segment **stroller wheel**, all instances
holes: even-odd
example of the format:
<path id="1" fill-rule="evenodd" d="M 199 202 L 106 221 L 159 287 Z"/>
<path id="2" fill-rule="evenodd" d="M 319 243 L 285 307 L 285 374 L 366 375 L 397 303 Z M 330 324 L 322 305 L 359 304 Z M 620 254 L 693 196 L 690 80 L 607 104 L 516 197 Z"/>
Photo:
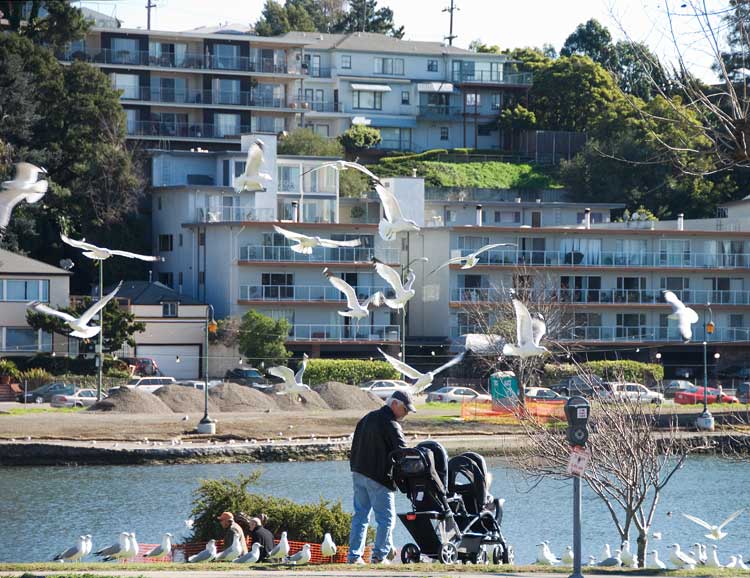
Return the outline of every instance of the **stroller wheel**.
<path id="1" fill-rule="evenodd" d="M 478 552 L 470 555 L 469 561 L 475 564 L 480 565 L 487 565 L 489 562 L 487 547 L 485 546 L 481 546 Z"/>
<path id="2" fill-rule="evenodd" d="M 402 547 L 401 552 L 401 560 L 403 564 L 418 563 L 421 559 L 421 552 L 419 548 L 416 544 L 412 543 L 408 543 Z"/>
<path id="3" fill-rule="evenodd" d="M 457 562 L 458 558 L 458 551 L 456 545 L 450 542 L 447 542 L 442 544 L 440 552 L 440 561 L 444 564 L 453 564 Z"/>
<path id="4" fill-rule="evenodd" d="M 499 544 L 493 548 L 492 556 L 492 560 L 493 564 L 514 564 L 514 551 L 513 546 L 506 546 Z"/>

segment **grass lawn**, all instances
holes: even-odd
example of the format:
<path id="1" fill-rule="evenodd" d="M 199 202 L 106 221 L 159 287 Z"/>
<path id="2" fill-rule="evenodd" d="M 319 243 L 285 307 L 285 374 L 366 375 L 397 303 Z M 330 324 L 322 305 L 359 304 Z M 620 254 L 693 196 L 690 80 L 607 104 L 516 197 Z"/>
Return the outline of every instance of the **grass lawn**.
<path id="1" fill-rule="evenodd" d="M 0 417 L 3 415 L 15 415 L 13 416 L 22 415 L 35 414 L 58 413 L 73 413 L 83 411 L 87 408 L 80 407 L 58 408 L 54 408 L 47 406 L 41 407 L 30 404 L 26 407 L 11 408 L 4 411 L 0 411 Z"/>

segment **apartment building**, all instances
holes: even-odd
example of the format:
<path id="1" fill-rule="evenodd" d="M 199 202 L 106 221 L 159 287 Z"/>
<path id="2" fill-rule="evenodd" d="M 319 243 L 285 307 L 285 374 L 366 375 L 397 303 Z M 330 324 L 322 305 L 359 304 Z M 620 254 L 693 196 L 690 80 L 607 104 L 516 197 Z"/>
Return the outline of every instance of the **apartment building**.
<path id="1" fill-rule="evenodd" d="M 328 283 L 322 272 L 326 267 L 352 285 L 363 299 L 375 290 L 386 290 L 383 281 L 375 274 L 370 260 L 375 257 L 397 268 L 400 262 L 400 244 L 383 242 L 376 232 L 380 211 L 374 212 L 372 199 L 351 199 L 342 205 L 338 195 L 338 174 L 333 168 L 319 168 L 334 159 L 277 156 L 275 136 L 263 135 L 266 152 L 263 170 L 275 176 L 265 191 L 236 193 L 232 187 L 235 176 L 243 173 L 246 153 L 238 151 L 152 151 L 152 202 L 154 251 L 165 259 L 155 267 L 158 281 L 196 299 L 213 304 L 217 318 L 240 317 L 251 308 L 274 318 L 285 318 L 291 323 L 288 348 L 316 355 L 372 354 L 375 345 L 396 346 L 400 339 L 399 319 L 384 307 L 357 323 L 336 313 L 346 307 L 344 297 Z M 274 231 L 273 224 L 313 236 L 343 240 L 360 239 L 360 247 L 333 249 L 315 248 L 310 256 L 292 252 L 288 240 Z M 254 140 L 254 136 L 244 136 L 245 147 Z"/>
<path id="2" fill-rule="evenodd" d="M 27 304 L 32 301 L 40 301 L 54 307 L 67 307 L 69 302 L 69 286 L 70 272 L 24 256 L 0 249 L 0 352 L 4 355 L 32 355 L 40 353 L 68 353 L 68 337 L 50 334 L 40 330 L 33 330 L 27 323 L 26 318 Z"/>
<path id="3" fill-rule="evenodd" d="M 372 33 L 331 34 L 291 32 L 277 38 L 249 35 L 247 27 L 233 25 L 176 32 L 121 28 L 119 21 L 100 16 L 84 39 L 57 54 L 64 64 L 80 59 L 102 69 L 120 92 L 127 119 L 127 138 L 148 142 L 147 146 L 174 149 L 204 148 L 222 150 L 237 150 L 243 133 L 277 133 L 303 126 L 329 137 L 338 136 L 354 123 L 368 124 L 381 130 L 380 150 L 421 150 L 433 148 L 473 147 L 487 149 L 504 149 L 504 136 L 496 124 L 502 108 L 524 97 L 532 83 L 531 74 L 514 72 L 514 63 L 504 55 L 481 54 L 435 42 L 407 41 Z"/>

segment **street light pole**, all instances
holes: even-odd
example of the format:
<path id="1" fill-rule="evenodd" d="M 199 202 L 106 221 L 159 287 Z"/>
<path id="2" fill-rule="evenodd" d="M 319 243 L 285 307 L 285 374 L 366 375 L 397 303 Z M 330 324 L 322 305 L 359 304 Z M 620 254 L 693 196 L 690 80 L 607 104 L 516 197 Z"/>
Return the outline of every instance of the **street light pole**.
<path id="1" fill-rule="evenodd" d="M 696 426 L 698 430 L 713 431 L 715 424 L 714 419 L 708 408 L 708 380 L 707 357 L 707 341 L 709 336 L 714 332 L 715 326 L 713 322 L 713 315 L 709 302 L 704 311 L 704 325 L 703 358 L 704 367 L 703 392 L 703 412 L 696 420 Z M 706 315 L 710 313 L 710 319 L 706 323 Z"/>
<path id="2" fill-rule="evenodd" d="M 197 428 L 198 433 L 216 434 L 216 422 L 209 417 L 208 408 L 208 363 L 209 333 L 215 333 L 217 329 L 217 325 L 214 319 L 214 309 L 211 304 L 207 304 L 206 309 L 206 317 L 203 364 L 204 374 L 204 416 L 200 421 Z"/>
<path id="3" fill-rule="evenodd" d="M 99 312 L 99 318 L 100 330 L 98 336 L 98 340 L 96 356 L 97 362 L 97 400 L 101 401 L 102 397 L 103 379 L 103 345 L 104 323 L 104 307 Z M 103 301 L 103 269 L 104 259 L 99 259 L 99 302 Z"/>

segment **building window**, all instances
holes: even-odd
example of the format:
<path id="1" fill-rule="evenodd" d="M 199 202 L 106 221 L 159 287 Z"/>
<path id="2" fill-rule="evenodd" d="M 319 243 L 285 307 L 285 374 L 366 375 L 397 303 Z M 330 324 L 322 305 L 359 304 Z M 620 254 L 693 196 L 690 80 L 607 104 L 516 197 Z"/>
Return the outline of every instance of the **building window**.
<path id="1" fill-rule="evenodd" d="M 49 280 L 10 280 L 0 281 L 0 300 L 7 301 L 18 301 L 22 302 L 35 301 L 49 302 Z M 2 286 L 4 282 L 4 289 Z"/>
<path id="2" fill-rule="evenodd" d="M 492 110 L 500 110 L 502 106 L 502 94 L 500 93 L 495 93 L 491 94 L 491 106 Z"/>
<path id="3" fill-rule="evenodd" d="M 181 248 L 183 245 L 183 235 L 181 232 L 178 236 L 178 244 Z"/>
<path id="4" fill-rule="evenodd" d="M 716 218 L 728 218 L 728 211 L 726 207 L 718 207 L 716 210 Z"/>
<path id="5" fill-rule="evenodd" d="M 590 215 L 590 223 L 604 223 L 604 217 L 603 213 L 599 212 L 591 212 Z M 585 212 L 577 212 L 577 224 L 583 224 L 584 222 Z"/>
<path id="6" fill-rule="evenodd" d="M 171 235 L 163 234 L 158 236 L 158 242 L 159 252 L 169 252 L 173 250 L 173 236 Z"/>
<path id="7" fill-rule="evenodd" d="M 436 59 L 428 59 L 427 64 L 427 71 L 430 72 L 438 72 L 438 60 Z"/>
<path id="8" fill-rule="evenodd" d="M 176 302 L 166 302 L 162 304 L 162 317 L 177 317 L 178 305 Z"/>
<path id="9" fill-rule="evenodd" d="M 398 58 L 382 58 L 376 57 L 374 60 L 374 74 L 395 75 L 404 75 L 404 59 Z"/>
<path id="10" fill-rule="evenodd" d="M 449 140 L 449 128 L 447 127 L 440 127 L 440 140 Z"/>
<path id="11" fill-rule="evenodd" d="M 198 281 L 199 285 L 205 285 L 205 271 L 199 271 L 198 274 Z"/>
<path id="12" fill-rule="evenodd" d="M 162 272 L 158 274 L 158 282 L 171 288 L 173 285 L 173 273 L 169 272 Z"/>
<path id="13" fill-rule="evenodd" d="M 517 224 L 521 222 L 521 213 L 518 211 L 494 211 L 494 217 L 495 223 L 510 224 Z"/>
<path id="14" fill-rule="evenodd" d="M 262 273 L 263 297 L 273 299 L 290 299 L 294 298 L 294 275 L 289 273 Z"/>
<path id="15" fill-rule="evenodd" d="M 223 137 L 229 135 L 236 135 L 240 134 L 240 115 L 238 114 L 214 113 L 215 133 L 217 137 Z"/>
<path id="16" fill-rule="evenodd" d="M 198 240 L 199 246 L 205 246 L 206 242 L 205 231 L 200 231 L 198 235 Z"/>
<path id="17" fill-rule="evenodd" d="M 178 286 L 181 287 L 182 287 L 183 283 L 183 272 L 178 272 Z"/>
<path id="18" fill-rule="evenodd" d="M 478 124 L 477 130 L 478 136 L 490 136 L 492 131 L 495 127 L 495 125 L 488 123 Z"/>
<path id="19" fill-rule="evenodd" d="M 28 328 L 11 328 L 9 327 L 5 329 L 5 338 L 4 351 L 33 352 L 39 350 L 39 331 Z"/>
<path id="20" fill-rule="evenodd" d="M 129 109 L 125 108 L 124 110 L 126 115 L 126 130 L 127 134 L 136 134 L 138 126 L 138 114 L 137 110 L 133 109 Z"/>
<path id="21" fill-rule="evenodd" d="M 341 58 L 341 68 L 344 69 L 351 69 L 351 56 L 349 55 L 342 55 Z"/>
<path id="22" fill-rule="evenodd" d="M 401 104 L 404 105 L 409 105 L 410 103 L 410 93 L 407 91 L 402 91 L 401 94 Z"/>
<path id="23" fill-rule="evenodd" d="M 129 38 L 113 38 L 111 41 L 111 61 L 115 64 L 139 64 L 138 40 Z"/>
<path id="24" fill-rule="evenodd" d="M 129 74 L 113 73 L 112 76 L 113 85 L 116 90 L 121 90 L 122 92 L 121 99 L 140 99 L 139 75 Z"/>
<path id="25" fill-rule="evenodd" d="M 239 46 L 227 44 L 214 44 L 213 68 L 230 69 L 238 69 L 239 50 Z"/>
<path id="26" fill-rule="evenodd" d="M 352 95 L 353 101 L 352 106 L 356 109 L 382 110 L 382 92 L 364 91 L 353 91 Z"/>
<path id="27" fill-rule="evenodd" d="M 466 93 L 465 96 L 465 102 L 466 106 L 479 107 L 481 102 L 480 94 L 476 93 Z"/>

